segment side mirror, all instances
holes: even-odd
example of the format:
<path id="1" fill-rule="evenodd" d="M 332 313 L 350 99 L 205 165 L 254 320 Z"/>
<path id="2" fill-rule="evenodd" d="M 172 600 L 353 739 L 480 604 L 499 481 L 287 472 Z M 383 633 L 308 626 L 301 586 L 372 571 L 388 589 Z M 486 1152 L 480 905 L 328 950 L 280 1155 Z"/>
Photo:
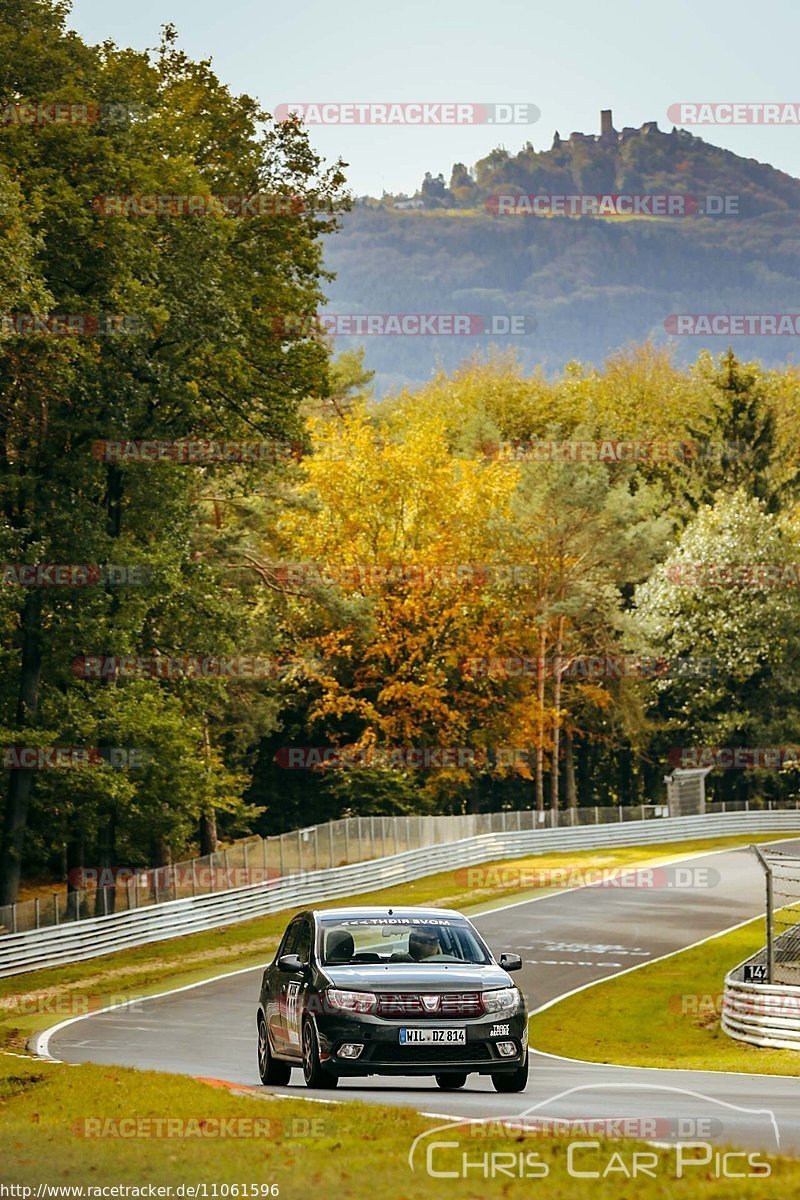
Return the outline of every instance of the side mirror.
<path id="1" fill-rule="evenodd" d="M 280 971 L 288 973 L 305 972 L 305 966 L 297 954 L 287 954 L 282 956 L 278 959 L 277 966 Z"/>
<path id="2" fill-rule="evenodd" d="M 522 960 L 520 955 L 513 953 L 504 953 L 499 956 L 498 962 L 500 967 L 509 972 L 520 970 L 522 967 Z"/>

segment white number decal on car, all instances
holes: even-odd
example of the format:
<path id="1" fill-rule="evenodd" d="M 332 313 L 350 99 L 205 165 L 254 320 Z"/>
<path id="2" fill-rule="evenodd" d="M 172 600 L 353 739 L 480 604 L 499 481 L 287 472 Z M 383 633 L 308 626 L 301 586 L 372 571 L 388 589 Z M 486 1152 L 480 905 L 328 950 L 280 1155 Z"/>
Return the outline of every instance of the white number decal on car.
<path id="1" fill-rule="evenodd" d="M 286 1014 L 288 1039 L 290 1043 L 300 1045 L 299 1014 L 300 982 L 289 982 L 287 990 L 287 1009 Z"/>

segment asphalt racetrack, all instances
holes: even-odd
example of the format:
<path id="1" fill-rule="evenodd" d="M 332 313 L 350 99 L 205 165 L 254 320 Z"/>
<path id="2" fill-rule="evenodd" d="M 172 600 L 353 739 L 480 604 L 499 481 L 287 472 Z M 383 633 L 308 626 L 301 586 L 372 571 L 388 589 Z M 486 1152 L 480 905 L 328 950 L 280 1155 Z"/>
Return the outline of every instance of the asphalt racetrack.
<path id="1" fill-rule="evenodd" d="M 535 1053 L 536 1022 L 531 1031 L 531 1070 L 525 1094 L 497 1095 L 488 1078 L 472 1074 L 463 1090 L 442 1092 L 432 1079 L 385 1077 L 341 1081 L 337 1091 L 313 1092 L 304 1087 L 301 1070 L 293 1071 L 291 1087 L 274 1091 L 327 1100 L 350 1099 L 410 1106 L 446 1119 L 527 1116 L 533 1119 L 653 1118 L 654 1141 L 714 1140 L 772 1152 L 800 1153 L 800 1078 L 605 1066 Z M 655 886 L 593 886 L 551 894 L 470 915 L 494 952 L 517 951 L 524 957 L 523 969 L 514 977 L 526 996 L 531 1011 L 582 986 L 687 947 L 764 912 L 764 876 L 752 852 L 740 849 L 687 858 L 681 871 L 658 869 Z M 39 1040 L 39 1050 L 63 1061 L 114 1064 L 174 1072 L 261 1087 L 257 1071 L 255 1013 L 262 971 L 256 968 L 106 1012 L 71 1020 Z M 772 843 L 797 850 L 797 840 Z M 686 979 L 682 989 L 692 993 L 692 980 Z"/>

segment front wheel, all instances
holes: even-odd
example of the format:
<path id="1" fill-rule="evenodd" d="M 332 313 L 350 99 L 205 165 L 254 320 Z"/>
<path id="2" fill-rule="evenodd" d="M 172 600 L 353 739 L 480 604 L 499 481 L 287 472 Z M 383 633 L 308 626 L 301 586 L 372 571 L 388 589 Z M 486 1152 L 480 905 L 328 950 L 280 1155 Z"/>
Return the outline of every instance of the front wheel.
<path id="1" fill-rule="evenodd" d="M 467 1073 L 447 1072 L 434 1075 L 436 1082 L 440 1089 L 447 1090 L 456 1090 L 462 1088 L 465 1084 L 467 1080 Z"/>
<path id="2" fill-rule="evenodd" d="M 291 1075 L 291 1066 L 287 1063 L 275 1059 L 271 1053 L 266 1023 L 263 1016 L 259 1016 L 258 1023 L 258 1063 L 260 1078 L 264 1085 L 284 1086 L 288 1085 Z"/>
<path id="3" fill-rule="evenodd" d="M 316 1030 L 311 1020 L 307 1020 L 303 1030 L 303 1072 L 306 1085 L 311 1088 L 332 1089 L 338 1085 L 338 1077 L 324 1068 L 320 1062 L 318 1042 Z"/>
<path id="4" fill-rule="evenodd" d="M 524 1062 L 515 1072 L 493 1074 L 492 1079 L 493 1086 L 498 1093 L 515 1093 L 524 1091 L 527 1085 L 528 1077 L 528 1057 L 527 1052 Z"/>

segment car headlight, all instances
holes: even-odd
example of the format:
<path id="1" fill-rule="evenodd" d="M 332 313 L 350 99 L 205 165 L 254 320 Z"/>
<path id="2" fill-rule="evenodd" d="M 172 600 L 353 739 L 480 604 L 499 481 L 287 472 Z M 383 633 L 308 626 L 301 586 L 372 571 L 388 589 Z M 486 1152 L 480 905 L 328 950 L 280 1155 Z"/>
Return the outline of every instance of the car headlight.
<path id="1" fill-rule="evenodd" d="M 488 990 L 482 994 L 483 1007 L 486 1013 L 495 1014 L 509 1014 L 515 1011 L 519 1005 L 520 995 L 519 990 L 515 987 Z"/>
<path id="2" fill-rule="evenodd" d="M 351 1012 L 366 1013 L 374 1011 L 378 1000 L 375 993 L 359 991 L 350 991 L 334 988 L 326 989 L 325 995 L 328 1004 L 333 1008 Z"/>

